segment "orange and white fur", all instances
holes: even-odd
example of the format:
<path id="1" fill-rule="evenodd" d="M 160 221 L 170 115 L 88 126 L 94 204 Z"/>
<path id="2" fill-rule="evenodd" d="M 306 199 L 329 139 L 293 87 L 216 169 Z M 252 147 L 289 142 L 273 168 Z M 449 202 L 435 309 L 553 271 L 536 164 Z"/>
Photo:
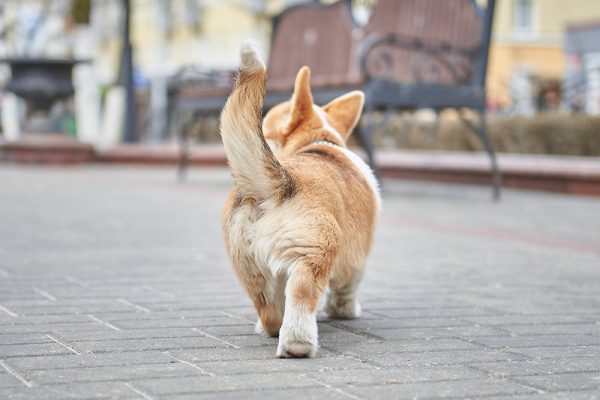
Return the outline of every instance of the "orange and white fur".
<path id="1" fill-rule="evenodd" d="M 324 310 L 330 318 L 352 319 L 359 316 L 360 310 L 356 293 L 371 245 L 380 203 L 379 189 L 373 173 L 362 160 L 346 148 L 345 142 L 359 119 L 364 101 L 363 92 L 355 91 L 342 96 L 322 107 L 314 105 L 309 84 L 310 70 L 305 66 L 298 72 L 292 99 L 276 106 L 266 115 L 261 128 L 261 113 L 265 91 L 266 73 L 264 64 L 251 45 L 243 45 L 241 53 L 241 63 L 236 84 L 221 114 L 221 134 L 235 185 L 226 202 L 222 217 L 222 226 L 226 245 L 235 273 L 250 297 L 258 314 L 257 332 L 270 336 L 279 336 L 277 357 L 314 357 L 318 348 L 316 312 L 320 296 L 329 288 Z M 278 151 L 275 155 L 267 141 Z"/>

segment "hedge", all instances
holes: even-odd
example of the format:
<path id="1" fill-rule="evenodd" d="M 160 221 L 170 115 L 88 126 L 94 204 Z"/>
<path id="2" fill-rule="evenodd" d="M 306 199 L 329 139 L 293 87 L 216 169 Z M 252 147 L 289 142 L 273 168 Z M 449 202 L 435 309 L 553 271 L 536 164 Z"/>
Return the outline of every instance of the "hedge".
<path id="1" fill-rule="evenodd" d="M 586 115 L 541 114 L 531 118 L 519 117 L 504 117 L 492 116 L 488 117 L 488 130 L 497 152 L 583 156 L 600 156 L 600 118 Z M 483 147 L 478 138 L 473 134 L 455 117 L 442 117 L 436 122 L 421 119 L 411 114 L 394 117 L 381 129 L 374 134 L 375 147 L 385 148 L 446 150 L 459 151 L 482 151 Z"/>

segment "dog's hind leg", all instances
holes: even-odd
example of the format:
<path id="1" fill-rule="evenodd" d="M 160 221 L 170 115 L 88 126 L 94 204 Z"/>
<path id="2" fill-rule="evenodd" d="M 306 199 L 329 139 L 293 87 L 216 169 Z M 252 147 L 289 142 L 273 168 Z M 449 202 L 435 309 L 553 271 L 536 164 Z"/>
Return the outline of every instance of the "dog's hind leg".
<path id="1" fill-rule="evenodd" d="M 275 337 L 279 335 L 279 331 L 282 323 L 284 312 L 284 296 L 285 283 L 280 279 L 271 278 L 271 279 L 264 289 L 271 294 L 267 298 L 259 296 L 251 296 L 252 298 L 257 297 L 259 301 L 254 301 L 255 307 L 259 316 L 255 328 L 255 332 L 267 336 Z"/>
<path id="2" fill-rule="evenodd" d="M 277 353 L 277 357 L 314 357 L 318 348 L 318 334 L 316 314 L 319 298 L 325 289 L 331 268 L 331 262 L 324 257 L 310 262 L 305 259 L 300 259 L 291 270 L 290 276 L 287 282 L 285 292 L 285 310 L 283 322 L 280 333 Z"/>
<path id="3" fill-rule="evenodd" d="M 277 337 L 279 334 L 284 314 L 283 294 L 280 297 L 277 280 L 270 277 L 266 279 L 260 288 L 254 281 L 252 292 L 248 291 L 253 302 L 259 318 L 255 327 L 256 332 L 268 336 Z"/>
<path id="4" fill-rule="evenodd" d="M 361 308 L 357 298 L 357 289 L 362 277 L 362 271 L 356 273 L 356 275 L 348 282 L 338 287 L 332 286 L 328 292 L 324 310 L 329 317 L 335 319 L 351 319 L 358 318 L 361 312 Z"/>
<path id="5" fill-rule="evenodd" d="M 259 317 L 259 320 L 256 325 L 256 331 L 267 336 L 278 336 L 282 321 L 284 312 L 283 295 L 278 282 L 267 270 L 259 268 L 254 261 L 247 257 L 242 256 L 233 261 L 233 266 L 240 282 L 249 296 Z"/>

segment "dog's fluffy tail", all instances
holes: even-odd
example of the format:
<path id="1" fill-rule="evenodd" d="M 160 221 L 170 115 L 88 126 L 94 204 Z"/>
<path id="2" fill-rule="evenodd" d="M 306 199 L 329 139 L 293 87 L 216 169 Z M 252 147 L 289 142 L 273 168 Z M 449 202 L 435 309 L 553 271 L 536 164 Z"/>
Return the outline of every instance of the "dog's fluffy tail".
<path id="1" fill-rule="evenodd" d="M 258 200 L 275 196 L 282 197 L 290 196 L 293 191 L 293 181 L 275 157 L 265 140 L 261 126 L 262 107 L 265 94 L 266 78 L 266 71 L 264 63 L 251 43 L 245 43 L 241 49 L 241 61 L 235 86 L 225 105 L 220 118 L 220 128 L 225 150 L 234 180 L 242 195 L 251 197 Z"/>

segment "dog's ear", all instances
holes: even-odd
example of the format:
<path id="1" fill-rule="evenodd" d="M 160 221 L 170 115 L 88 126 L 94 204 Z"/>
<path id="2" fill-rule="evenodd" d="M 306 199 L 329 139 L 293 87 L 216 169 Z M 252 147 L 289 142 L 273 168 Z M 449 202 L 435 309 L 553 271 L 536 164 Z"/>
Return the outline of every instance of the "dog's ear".
<path id="1" fill-rule="evenodd" d="M 364 103 L 364 94 L 360 91 L 352 91 L 333 100 L 322 108 L 328 115 L 329 122 L 345 139 L 349 136 L 359 120 Z"/>
<path id="2" fill-rule="evenodd" d="M 294 130 L 304 121 L 309 119 L 313 112 L 313 99 L 310 87 L 310 70 L 306 65 L 299 70 L 296 78 L 293 96 L 291 102 L 291 111 L 290 120 L 287 129 L 287 133 L 290 133 Z"/>

